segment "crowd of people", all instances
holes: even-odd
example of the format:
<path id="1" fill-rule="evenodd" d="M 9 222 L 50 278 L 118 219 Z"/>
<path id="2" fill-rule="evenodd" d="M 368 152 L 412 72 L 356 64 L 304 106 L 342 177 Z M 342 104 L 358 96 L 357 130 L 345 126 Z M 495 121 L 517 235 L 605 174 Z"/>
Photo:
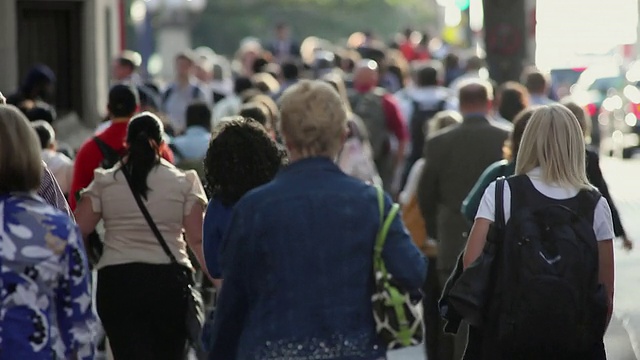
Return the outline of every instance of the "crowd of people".
<path id="1" fill-rule="evenodd" d="M 374 289 L 374 250 L 386 214 L 399 202 L 404 213 L 385 224 L 386 241 L 380 253 L 394 284 L 421 302 L 428 359 L 606 359 L 603 337 L 613 309 L 613 239 L 620 238 L 628 250 L 634 245 L 626 234 L 599 167 L 599 153 L 589 146 L 590 120 L 583 109 L 567 98 L 556 102 L 548 98 L 546 74 L 528 68 L 521 82 L 493 83 L 480 57 L 428 53 L 427 38 L 409 30 L 394 47 L 382 46 L 368 35 L 356 48 L 314 50 L 312 61 L 305 63 L 285 24 L 277 26 L 277 40 L 262 47 L 258 42 L 243 43 L 232 62 L 217 54 L 187 50 L 175 56 L 175 79 L 161 88 L 139 75 L 140 55 L 127 50 L 113 60 L 113 82 L 108 94 L 108 116 L 79 149 L 70 149 L 56 140 L 56 109 L 47 101 L 56 78 L 44 64 L 33 67 L 19 89 L 0 104 L 0 209 L 2 209 L 2 311 L 0 315 L 0 359 L 92 359 L 105 348 L 104 336 L 115 359 L 184 359 L 190 347 L 199 359 L 385 359 L 387 347 L 379 336 L 371 301 Z M 530 274 L 531 288 L 504 297 L 511 270 L 532 259 L 519 249 L 520 259 L 509 262 L 497 251 L 487 291 L 493 294 L 489 305 L 480 309 L 483 325 L 473 321 L 461 307 L 449 306 L 459 277 L 472 276 L 499 233 L 500 248 L 544 216 L 532 209 L 559 206 L 575 214 L 571 224 L 549 225 L 545 233 L 527 233 L 516 240 L 540 245 L 535 248 L 549 267 L 559 262 L 562 268 L 552 275 L 562 280 L 566 270 L 574 276 L 559 285 Z M 561 320 L 567 332 L 551 331 L 544 338 L 520 328 L 548 303 L 532 303 L 535 289 L 556 303 L 586 309 L 573 318 L 554 312 L 528 326 L 554 326 Z M 194 306 L 189 290 L 198 289 L 213 312 L 207 318 L 200 339 L 194 339 L 186 323 Z M 386 191 L 380 214 L 376 186 Z M 529 306 L 530 315 L 513 314 L 522 304 Z M 574 279 L 586 285 L 571 293 Z M 562 237 L 548 228 L 563 225 Z M 575 334 L 578 328 L 589 335 L 585 340 Z M 571 252 L 581 255 L 581 261 L 574 261 Z"/>

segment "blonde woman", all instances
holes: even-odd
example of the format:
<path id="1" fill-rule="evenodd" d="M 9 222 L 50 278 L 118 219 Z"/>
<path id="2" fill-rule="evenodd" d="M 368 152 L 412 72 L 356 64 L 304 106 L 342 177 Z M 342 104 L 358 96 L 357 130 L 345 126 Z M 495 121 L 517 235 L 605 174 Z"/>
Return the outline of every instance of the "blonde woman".
<path id="1" fill-rule="evenodd" d="M 534 339 L 528 346 L 536 346 L 536 359 L 606 359 L 602 339 L 612 312 L 614 279 L 614 266 L 612 240 L 614 236 L 611 213 L 608 203 L 587 180 L 585 168 L 585 148 L 581 129 L 576 118 L 566 107 L 559 105 L 548 105 L 535 110 L 524 132 L 516 162 L 515 176 L 508 179 L 504 184 L 503 203 L 504 219 L 507 223 L 506 234 L 513 234 L 509 221 L 513 214 L 516 224 L 525 224 L 522 219 L 527 213 L 532 214 L 534 208 L 543 207 L 548 214 L 553 210 L 551 206 L 559 205 L 569 208 L 588 222 L 586 231 L 593 230 L 597 244 L 597 251 L 575 253 L 584 249 L 579 247 L 573 252 L 558 251 L 564 242 L 553 236 L 553 242 L 545 243 L 555 227 L 557 223 L 545 222 L 536 244 L 542 244 L 536 260 L 542 259 L 565 275 L 565 268 L 576 265 L 568 262 L 574 254 L 587 262 L 593 263 L 592 274 L 584 270 L 584 280 L 593 275 L 594 293 L 582 291 L 584 298 L 576 299 L 578 304 L 595 304 L 597 296 L 596 288 L 601 290 L 601 299 L 608 311 L 601 309 L 601 318 L 592 317 L 582 330 L 596 335 L 581 349 L 584 353 L 570 349 L 569 339 L 548 339 L 543 343 L 536 344 Z M 490 227 L 495 220 L 496 208 L 495 199 L 496 185 L 494 181 L 486 190 L 477 213 L 473 227 L 469 236 L 463 260 L 466 269 L 482 254 Z M 471 333 L 468 347 L 482 352 L 481 359 L 512 358 L 505 344 L 497 340 L 499 335 L 491 333 L 487 325 L 481 335 Z M 518 261 L 510 258 L 509 276 L 498 268 L 497 273 L 492 275 L 499 279 L 507 279 L 520 264 L 531 260 L 520 257 Z M 559 290 L 542 296 L 553 301 L 561 311 L 570 312 L 571 308 L 562 307 L 564 296 Z M 507 297 L 518 298 L 511 295 L 515 288 L 503 291 L 499 301 L 494 303 L 500 315 L 507 313 L 500 305 Z M 503 246 L 508 249 L 509 241 L 517 242 L 521 250 L 530 240 L 527 236 L 517 240 L 506 235 Z M 529 307 L 538 306 L 539 296 L 530 294 L 519 299 L 523 302 L 532 301 Z M 565 347 L 550 347 L 550 342 L 557 341 Z M 552 332 L 557 329 L 548 328 L 535 334 L 537 336 L 544 332 Z M 535 288 L 536 283 L 528 282 L 526 287 Z M 553 319 L 556 315 L 549 313 L 544 317 Z M 553 253 L 549 252 L 547 246 L 554 246 Z M 596 248 L 596 244 L 588 243 L 591 247 Z M 467 353 L 465 358 L 471 358 L 471 354 Z M 531 329 L 535 324 L 528 323 Z M 523 305 L 512 302 L 516 306 Z"/>
<path id="2" fill-rule="evenodd" d="M 373 292 L 373 248 L 380 221 L 376 189 L 343 173 L 334 161 L 343 144 L 346 134 L 347 115 L 341 99 L 331 86 L 320 81 L 303 80 L 285 91 L 281 99 L 281 116 L 280 129 L 290 156 L 290 165 L 279 172 L 273 181 L 251 191 L 235 204 L 223 242 L 220 258 L 224 285 L 218 301 L 212 333 L 210 354 L 212 359 L 384 359 L 385 350 L 376 336 L 371 300 Z M 388 270 L 399 284 L 410 291 L 418 291 L 424 280 L 426 268 L 423 258 L 404 229 L 400 218 L 396 217 L 392 223 L 382 255 Z M 385 210 L 390 208 L 391 200 L 387 195 Z"/>

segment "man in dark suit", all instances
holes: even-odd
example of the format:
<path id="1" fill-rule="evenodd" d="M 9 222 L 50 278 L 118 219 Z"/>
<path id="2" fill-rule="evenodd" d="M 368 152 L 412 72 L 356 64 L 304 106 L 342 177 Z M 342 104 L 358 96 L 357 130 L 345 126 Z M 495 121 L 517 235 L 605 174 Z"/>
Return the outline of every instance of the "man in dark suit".
<path id="1" fill-rule="evenodd" d="M 286 61 L 292 61 L 300 59 L 300 45 L 291 38 L 288 25 L 284 23 L 278 23 L 275 28 L 276 39 L 266 46 L 267 50 L 272 54 L 278 63 L 282 63 Z"/>
<path id="2" fill-rule="evenodd" d="M 418 189 L 418 201 L 425 220 L 428 236 L 439 242 L 437 263 L 439 283 L 443 285 L 455 266 L 458 255 L 464 248 L 470 228 L 469 224 L 460 212 L 462 202 L 484 170 L 492 163 L 502 158 L 502 148 L 509 131 L 489 118 L 493 91 L 489 83 L 479 80 L 467 80 L 459 89 L 459 107 L 464 119 L 461 124 L 455 125 L 433 134 L 426 142 L 424 153 L 426 162 Z M 461 328 L 456 338 L 442 334 L 437 343 L 439 360 L 461 360 L 466 342 L 466 329 Z"/>

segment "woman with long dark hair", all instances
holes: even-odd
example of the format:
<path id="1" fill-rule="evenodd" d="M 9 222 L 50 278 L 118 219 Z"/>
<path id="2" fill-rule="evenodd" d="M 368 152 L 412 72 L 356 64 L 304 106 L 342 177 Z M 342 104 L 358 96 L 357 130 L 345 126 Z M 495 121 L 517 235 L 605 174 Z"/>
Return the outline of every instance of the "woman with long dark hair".
<path id="1" fill-rule="evenodd" d="M 187 332 L 185 321 L 187 303 L 184 274 L 194 271 L 187 252 L 187 244 L 202 265 L 202 222 L 206 198 L 203 188 L 195 171 L 181 171 L 160 157 L 160 148 L 164 131 L 162 124 L 155 115 L 145 112 L 133 117 L 128 126 L 126 141 L 127 153 L 120 163 L 110 170 L 96 169 L 94 180 L 82 194 L 76 213 L 77 220 L 84 237 L 90 233 L 101 218 L 105 224 L 104 252 L 98 263 L 97 308 L 116 359 L 182 359 L 186 348 Z M 172 256 L 165 251 L 136 201 L 134 194 L 139 196 Z"/>

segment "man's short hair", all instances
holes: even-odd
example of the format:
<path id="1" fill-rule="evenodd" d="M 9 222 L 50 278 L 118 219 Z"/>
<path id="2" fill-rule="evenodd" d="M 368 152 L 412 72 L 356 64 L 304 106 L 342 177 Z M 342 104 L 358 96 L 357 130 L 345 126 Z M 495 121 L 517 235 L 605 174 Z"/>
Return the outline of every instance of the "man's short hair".
<path id="1" fill-rule="evenodd" d="M 431 64 L 426 64 L 419 67 L 416 72 L 416 82 L 417 86 L 421 87 L 438 85 L 440 76 L 439 69 L 437 65 L 429 63 Z"/>
<path id="2" fill-rule="evenodd" d="M 237 96 L 247 90 L 255 88 L 255 85 L 251 79 L 251 78 L 240 76 L 242 77 L 237 77 L 234 81 L 234 92 Z"/>
<path id="3" fill-rule="evenodd" d="M 525 81 L 524 81 L 526 89 L 532 94 L 540 94 L 545 92 L 547 88 L 547 80 L 544 74 L 537 70 L 533 70 L 526 74 Z"/>
<path id="4" fill-rule="evenodd" d="M 31 123 L 31 124 L 39 138 L 41 147 L 43 149 L 49 148 L 55 141 L 55 132 L 52 126 L 47 122 L 43 120 L 37 120 Z"/>
<path id="5" fill-rule="evenodd" d="M 284 79 L 289 81 L 296 80 L 299 78 L 299 68 L 297 64 L 293 62 L 284 62 L 281 66 L 281 72 Z"/>
<path id="6" fill-rule="evenodd" d="M 269 122 L 269 117 L 268 110 L 265 105 L 260 103 L 250 102 L 244 104 L 241 108 L 239 115 L 246 118 L 252 118 L 266 128 Z"/>
<path id="7" fill-rule="evenodd" d="M 463 82 L 460 87 L 459 92 L 459 102 L 460 106 L 485 104 L 492 100 L 493 100 L 493 90 L 491 84 L 487 81 L 475 79 L 471 79 Z"/>
<path id="8" fill-rule="evenodd" d="M 124 50 L 115 60 L 122 66 L 126 66 L 134 70 L 138 68 L 141 64 L 142 60 L 140 55 L 136 52 L 129 50 Z"/>
<path id="9" fill-rule="evenodd" d="M 182 59 L 190 61 L 192 64 L 196 64 L 197 55 L 191 50 L 185 50 L 180 52 L 175 56 L 176 61 L 177 60 Z"/>
<path id="10" fill-rule="evenodd" d="M 205 102 L 200 101 L 194 102 L 189 105 L 186 110 L 186 123 L 187 127 L 195 126 L 199 126 L 211 132 L 211 121 L 212 113 L 210 108 Z"/>
<path id="11" fill-rule="evenodd" d="M 117 117 L 130 117 L 135 113 L 139 106 L 139 97 L 137 89 L 128 85 L 123 84 L 119 84 L 112 87 L 109 92 L 108 109 L 112 116 Z"/>

